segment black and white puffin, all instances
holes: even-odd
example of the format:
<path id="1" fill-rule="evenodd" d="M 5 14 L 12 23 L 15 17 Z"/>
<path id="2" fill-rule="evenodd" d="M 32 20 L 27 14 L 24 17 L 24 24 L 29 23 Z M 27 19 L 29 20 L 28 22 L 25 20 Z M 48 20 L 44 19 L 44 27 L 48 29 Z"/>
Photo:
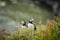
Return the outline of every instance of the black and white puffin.
<path id="1" fill-rule="evenodd" d="M 27 26 L 26 27 L 26 22 L 25 21 L 21 21 L 20 25 L 21 23 L 21 28 L 26 28 Z"/>
<path id="2" fill-rule="evenodd" d="M 34 19 L 30 19 L 28 23 L 28 28 L 35 30 L 36 30 L 36 25 L 32 22 L 34 22 Z"/>

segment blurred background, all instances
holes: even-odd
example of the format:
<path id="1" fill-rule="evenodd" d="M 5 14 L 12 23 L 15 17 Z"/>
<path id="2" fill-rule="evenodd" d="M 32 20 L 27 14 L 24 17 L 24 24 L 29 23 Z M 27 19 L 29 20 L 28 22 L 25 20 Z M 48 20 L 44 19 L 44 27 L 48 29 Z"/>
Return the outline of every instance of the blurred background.
<path id="1" fill-rule="evenodd" d="M 52 20 L 54 15 L 56 14 L 60 14 L 58 13 L 59 11 L 59 2 L 58 1 L 50 0 L 0 0 L 0 28 L 4 28 L 9 32 L 14 31 L 20 28 L 20 21 L 23 20 L 25 20 L 28 24 L 28 20 L 31 18 L 34 18 L 35 20 L 35 22 L 38 26 L 39 20 L 43 20 L 45 23 L 43 24 L 47 23 L 45 21 L 48 19 Z"/>

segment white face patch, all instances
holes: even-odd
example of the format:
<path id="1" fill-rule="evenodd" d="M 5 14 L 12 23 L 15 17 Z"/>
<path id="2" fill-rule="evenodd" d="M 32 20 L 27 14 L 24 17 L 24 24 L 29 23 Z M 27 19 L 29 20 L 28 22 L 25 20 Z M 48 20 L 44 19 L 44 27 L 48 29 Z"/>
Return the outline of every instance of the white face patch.
<path id="1" fill-rule="evenodd" d="M 33 18 L 29 20 L 33 22 L 35 20 Z"/>
<path id="2" fill-rule="evenodd" d="M 21 24 L 24 24 L 24 21 L 21 21 Z"/>

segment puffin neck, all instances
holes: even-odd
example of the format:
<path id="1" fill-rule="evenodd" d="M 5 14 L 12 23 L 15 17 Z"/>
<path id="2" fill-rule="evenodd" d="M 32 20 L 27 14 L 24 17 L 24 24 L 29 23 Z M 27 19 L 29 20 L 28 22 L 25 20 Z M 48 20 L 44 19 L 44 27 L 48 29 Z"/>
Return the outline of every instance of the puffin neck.
<path id="1" fill-rule="evenodd" d="M 24 27 L 26 24 L 23 24 Z"/>
<path id="2" fill-rule="evenodd" d="M 29 23 L 33 24 L 33 22 L 29 21 Z"/>

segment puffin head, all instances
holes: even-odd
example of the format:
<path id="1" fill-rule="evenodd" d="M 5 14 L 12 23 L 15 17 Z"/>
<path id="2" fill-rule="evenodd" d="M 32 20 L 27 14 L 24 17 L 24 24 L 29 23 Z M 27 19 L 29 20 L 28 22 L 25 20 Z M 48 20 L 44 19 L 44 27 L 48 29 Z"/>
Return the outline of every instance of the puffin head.
<path id="1" fill-rule="evenodd" d="M 29 23 L 33 23 L 34 21 L 34 19 L 32 17 L 29 21 Z"/>
<path id="2" fill-rule="evenodd" d="M 21 21 L 21 23 L 19 24 L 26 25 L 26 22 L 25 21 Z"/>

